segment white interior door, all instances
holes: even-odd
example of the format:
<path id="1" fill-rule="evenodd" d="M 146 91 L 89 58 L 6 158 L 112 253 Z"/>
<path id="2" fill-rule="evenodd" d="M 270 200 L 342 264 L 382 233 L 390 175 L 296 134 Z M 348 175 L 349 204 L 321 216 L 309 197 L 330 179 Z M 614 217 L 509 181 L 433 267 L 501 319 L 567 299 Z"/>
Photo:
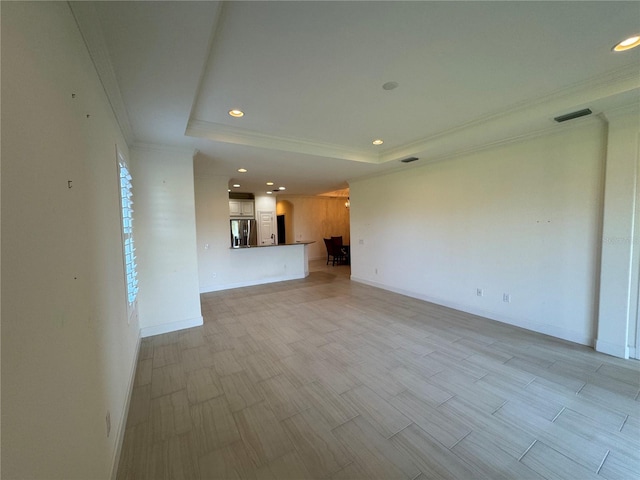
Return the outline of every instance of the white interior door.
<path id="1" fill-rule="evenodd" d="M 276 238 L 275 231 L 276 233 L 275 220 L 275 212 L 264 212 L 260 211 L 259 214 L 259 219 L 260 225 L 259 229 L 260 235 L 260 245 L 276 245 Z"/>

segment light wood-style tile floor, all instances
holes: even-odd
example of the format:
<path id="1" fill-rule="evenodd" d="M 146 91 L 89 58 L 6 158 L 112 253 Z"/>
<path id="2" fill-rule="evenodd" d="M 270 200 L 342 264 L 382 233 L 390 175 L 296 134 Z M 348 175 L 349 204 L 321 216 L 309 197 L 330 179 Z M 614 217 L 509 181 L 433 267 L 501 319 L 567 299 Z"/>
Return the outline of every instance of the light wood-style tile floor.
<path id="1" fill-rule="evenodd" d="M 144 339 L 141 348 L 118 474 L 118 479 L 307 479 L 477 479 L 640 479 L 640 363 L 620 360 L 574 344 L 349 281 L 347 267 L 325 267 L 318 261 L 308 279 L 205 294 L 201 297 L 205 326 Z"/>

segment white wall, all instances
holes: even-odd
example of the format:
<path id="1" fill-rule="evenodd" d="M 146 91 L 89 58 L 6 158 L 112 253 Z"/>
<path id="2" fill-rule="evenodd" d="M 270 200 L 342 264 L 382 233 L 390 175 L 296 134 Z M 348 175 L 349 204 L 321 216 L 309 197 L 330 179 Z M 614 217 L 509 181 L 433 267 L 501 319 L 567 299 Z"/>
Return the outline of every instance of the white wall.
<path id="1" fill-rule="evenodd" d="M 634 238 L 634 220 L 636 216 L 636 200 L 638 193 L 637 177 L 638 173 L 640 124 L 638 120 L 638 110 L 637 105 L 622 111 L 607 115 L 608 123 L 603 224 L 599 316 L 597 340 L 595 346 L 598 351 L 625 358 L 629 357 L 629 347 L 632 346 L 633 356 L 638 354 L 635 348 L 637 320 L 638 282 L 638 267 L 637 238 Z"/>
<path id="2" fill-rule="evenodd" d="M 257 195 L 256 193 L 254 203 L 255 201 L 255 209 L 256 219 L 258 219 L 258 212 L 262 211 L 267 212 L 273 212 L 275 216 L 276 208 L 276 198 L 271 195 Z"/>
<path id="3" fill-rule="evenodd" d="M 602 178 L 606 132 L 605 126 L 595 118 L 565 127 L 559 126 L 556 134 L 504 146 L 431 165 L 410 167 L 405 171 L 350 183 L 351 195 L 352 279 L 364 282 L 583 344 L 591 344 L 595 335 L 602 187 Z M 502 302 L 504 293 L 511 295 L 511 303 Z M 483 288 L 484 296 L 476 296 L 476 288 Z"/>
<path id="4" fill-rule="evenodd" d="M 307 275 L 302 260 L 307 251 L 302 245 L 292 246 L 263 247 L 252 249 L 230 249 L 228 190 L 228 177 L 204 174 L 197 174 L 194 181 L 195 186 L 198 266 L 200 293 L 266 283 L 302 278 Z M 276 212 L 272 198 L 257 197 L 256 202 L 256 209 L 261 208 Z"/>
<path id="5" fill-rule="evenodd" d="M 120 429 L 124 423 L 128 395 L 137 352 L 139 326 L 136 315 L 128 325 L 122 253 L 116 155 L 116 144 L 127 154 L 127 148 L 66 2 L 2 2 L 2 350 L 2 478 L 91 479 L 108 478 L 114 465 Z M 112 430 L 107 438 L 105 416 L 110 410 Z"/>
<path id="6" fill-rule="evenodd" d="M 132 149 L 132 168 L 134 199 L 134 232 L 136 244 L 140 288 L 139 299 L 140 325 L 143 337 L 196 326 L 203 323 L 200 305 L 198 282 L 198 266 L 196 250 L 196 236 L 192 153 L 159 147 L 137 148 Z"/>

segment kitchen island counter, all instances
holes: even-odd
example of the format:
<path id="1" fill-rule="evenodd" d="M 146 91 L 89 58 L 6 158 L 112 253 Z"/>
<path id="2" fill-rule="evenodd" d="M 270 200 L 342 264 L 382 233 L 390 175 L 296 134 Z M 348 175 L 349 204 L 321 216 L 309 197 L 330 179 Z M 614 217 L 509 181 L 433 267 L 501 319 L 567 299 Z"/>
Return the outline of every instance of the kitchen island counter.
<path id="1" fill-rule="evenodd" d="M 229 248 L 233 250 L 254 248 L 272 247 L 292 246 L 299 245 L 308 245 L 316 242 L 314 241 L 299 241 L 292 243 L 277 244 L 261 245 L 251 245 L 231 247 Z"/>
<path id="2" fill-rule="evenodd" d="M 306 278 L 309 274 L 309 246 L 314 241 L 302 241 L 298 242 L 276 245 L 252 246 L 233 247 L 226 249 L 224 262 L 228 265 L 223 276 L 214 270 L 204 273 L 207 283 L 201 286 L 200 293 L 285 281 Z"/>

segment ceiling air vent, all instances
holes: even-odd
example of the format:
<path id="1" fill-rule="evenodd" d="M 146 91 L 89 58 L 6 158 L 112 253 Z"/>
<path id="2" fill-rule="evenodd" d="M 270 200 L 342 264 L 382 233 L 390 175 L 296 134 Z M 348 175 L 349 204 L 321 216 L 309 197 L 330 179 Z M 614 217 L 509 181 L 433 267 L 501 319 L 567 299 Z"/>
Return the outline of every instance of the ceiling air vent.
<path id="1" fill-rule="evenodd" d="M 419 158 L 415 157 L 408 157 L 410 158 L 407 158 L 400 160 L 402 163 L 410 163 L 419 160 Z"/>
<path id="2" fill-rule="evenodd" d="M 586 116 L 592 114 L 592 111 L 588 108 L 581 110 L 562 115 L 554 118 L 555 121 L 559 123 L 563 122 L 584 116 Z"/>

